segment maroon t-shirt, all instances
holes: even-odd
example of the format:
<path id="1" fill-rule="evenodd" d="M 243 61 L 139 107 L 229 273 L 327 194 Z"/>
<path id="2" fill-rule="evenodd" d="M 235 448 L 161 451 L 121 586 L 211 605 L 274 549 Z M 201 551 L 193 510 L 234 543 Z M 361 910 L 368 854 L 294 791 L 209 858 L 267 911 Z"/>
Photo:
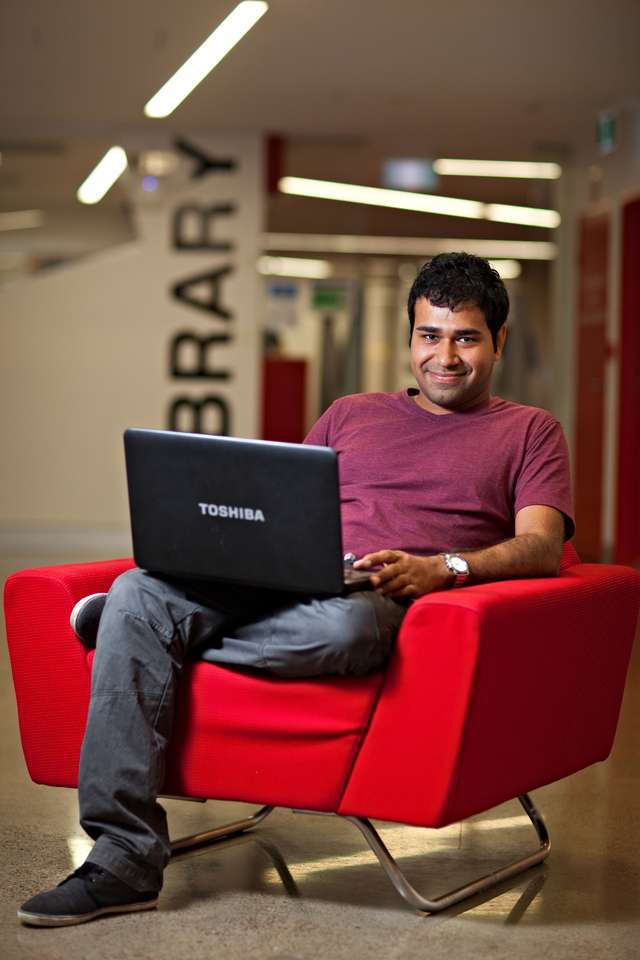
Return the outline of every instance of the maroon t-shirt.
<path id="1" fill-rule="evenodd" d="M 469 411 L 438 415 L 426 411 L 413 400 L 406 389 L 393 394 L 373 393 L 348 396 L 335 401 L 311 429 L 304 443 L 334 447 L 338 455 L 342 510 L 343 549 L 358 556 L 387 547 L 424 555 L 486 547 L 515 536 L 515 513 L 529 505 L 548 505 L 564 513 L 566 540 L 574 533 L 567 447 L 560 425 L 547 411 L 494 398 L 486 404 Z"/>

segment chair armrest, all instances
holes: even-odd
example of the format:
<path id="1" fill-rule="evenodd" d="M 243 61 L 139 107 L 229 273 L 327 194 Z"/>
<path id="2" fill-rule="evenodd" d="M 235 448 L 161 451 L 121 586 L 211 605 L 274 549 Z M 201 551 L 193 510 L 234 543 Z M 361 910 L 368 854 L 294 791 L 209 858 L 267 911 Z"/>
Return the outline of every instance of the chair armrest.
<path id="1" fill-rule="evenodd" d="M 413 604 L 406 616 L 372 720 L 344 793 L 339 812 L 436 827 L 454 822 L 574 772 L 609 755 L 616 728 L 640 602 L 640 575 L 628 567 L 580 564 L 570 567 L 558 578 L 494 583 L 429 595 Z"/>
<path id="2" fill-rule="evenodd" d="M 91 593 L 107 591 L 116 576 L 133 566 L 133 560 L 124 559 L 101 562 L 37 568 L 21 571 L 10 576 L 5 584 L 4 599 L 7 639 L 13 676 L 23 750 L 30 775 L 35 782 L 73 787 L 77 781 L 77 758 L 84 731 L 90 688 L 90 674 L 86 661 L 86 651 L 69 626 L 69 615 L 76 601 Z M 55 751 L 50 748 L 53 741 L 56 745 Z"/>

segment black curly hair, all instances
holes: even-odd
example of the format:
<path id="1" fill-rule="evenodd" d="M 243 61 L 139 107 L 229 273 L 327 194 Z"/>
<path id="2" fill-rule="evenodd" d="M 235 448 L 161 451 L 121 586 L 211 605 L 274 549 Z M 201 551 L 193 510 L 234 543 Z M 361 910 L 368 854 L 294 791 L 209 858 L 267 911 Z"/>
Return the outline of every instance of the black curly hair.
<path id="1" fill-rule="evenodd" d="M 509 310 L 509 298 L 504 284 L 497 271 L 491 267 L 486 259 L 463 252 L 439 254 L 422 266 L 411 287 L 407 304 L 410 327 L 410 341 L 415 321 L 415 304 L 422 296 L 436 306 L 446 306 L 453 310 L 463 304 L 475 304 L 483 313 L 496 350 L 497 334 L 506 321 Z"/>

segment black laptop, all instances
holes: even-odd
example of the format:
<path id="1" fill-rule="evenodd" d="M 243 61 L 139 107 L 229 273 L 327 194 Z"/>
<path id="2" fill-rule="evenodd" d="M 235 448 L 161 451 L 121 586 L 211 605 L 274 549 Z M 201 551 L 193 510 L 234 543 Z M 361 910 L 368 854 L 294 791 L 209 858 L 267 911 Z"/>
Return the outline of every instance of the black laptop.
<path id="1" fill-rule="evenodd" d="M 315 595 L 334 595 L 371 586 L 367 572 L 352 570 L 342 555 L 337 455 L 332 449 L 324 447 L 152 430 L 128 429 L 124 438 L 134 557 L 137 565 L 154 573 L 181 578 L 206 579 Z"/>

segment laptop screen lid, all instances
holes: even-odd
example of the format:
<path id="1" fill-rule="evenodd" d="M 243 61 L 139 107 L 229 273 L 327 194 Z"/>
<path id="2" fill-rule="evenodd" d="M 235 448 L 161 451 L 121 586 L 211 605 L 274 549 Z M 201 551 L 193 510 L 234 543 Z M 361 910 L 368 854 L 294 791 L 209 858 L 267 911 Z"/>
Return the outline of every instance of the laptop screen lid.
<path id="1" fill-rule="evenodd" d="M 177 577 L 218 580 L 281 590 L 318 594 L 341 594 L 343 575 L 337 457 L 331 448 L 155 430 L 128 429 L 124 437 L 134 557 L 138 566 L 156 573 Z"/>

